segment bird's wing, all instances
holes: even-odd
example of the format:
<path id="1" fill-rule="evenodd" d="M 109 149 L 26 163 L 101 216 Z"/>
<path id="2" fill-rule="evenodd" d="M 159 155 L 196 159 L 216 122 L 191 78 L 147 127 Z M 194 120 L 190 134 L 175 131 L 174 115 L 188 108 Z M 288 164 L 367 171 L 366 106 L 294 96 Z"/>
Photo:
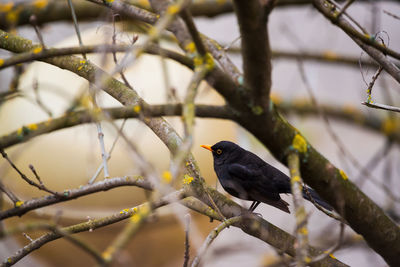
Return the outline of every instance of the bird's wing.
<path id="1" fill-rule="evenodd" d="M 228 172 L 231 177 L 235 183 L 239 184 L 252 200 L 257 200 L 262 202 L 266 202 L 268 200 L 280 200 L 279 192 L 274 185 L 271 179 L 265 176 L 261 169 L 255 167 L 251 165 L 244 165 L 235 163 L 233 164 L 229 164 L 228 168 Z"/>
<path id="2" fill-rule="evenodd" d="M 289 193 L 291 192 L 290 179 L 288 176 L 276 168 L 269 164 L 264 162 L 265 164 L 260 168 L 264 175 L 265 176 L 269 178 L 279 193 Z"/>

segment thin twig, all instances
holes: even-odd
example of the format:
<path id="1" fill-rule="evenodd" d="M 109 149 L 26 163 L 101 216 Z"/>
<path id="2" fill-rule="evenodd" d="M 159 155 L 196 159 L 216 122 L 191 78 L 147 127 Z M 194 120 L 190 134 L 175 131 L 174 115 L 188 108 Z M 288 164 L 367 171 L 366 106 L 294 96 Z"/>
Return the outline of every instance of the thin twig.
<path id="1" fill-rule="evenodd" d="M 143 224 L 152 213 L 152 205 L 148 202 L 147 202 L 133 208 L 134 212 L 122 231 L 118 234 L 108 247 L 102 252 L 102 257 L 106 263 L 105 266 L 109 266 L 121 250 L 126 247 L 131 238 L 136 234 Z"/>
<path id="2" fill-rule="evenodd" d="M 388 11 L 384 10 L 383 11 L 384 13 L 398 20 L 400 20 L 400 17 Z"/>
<path id="3" fill-rule="evenodd" d="M 353 165 L 363 172 L 365 176 L 371 177 L 371 174 L 367 171 L 365 171 L 361 163 L 354 157 L 343 143 L 332 127 L 329 119 L 325 113 L 320 107 L 319 103 L 314 95 L 312 88 L 308 80 L 305 72 L 303 62 L 298 60 L 298 65 L 301 77 L 302 80 L 310 97 L 313 104 L 316 108 L 319 115 L 322 119 L 329 134 L 337 146 L 342 155 L 346 156 L 350 160 Z"/>
<path id="4" fill-rule="evenodd" d="M 170 25 L 180 11 L 188 5 L 188 0 L 176 0 L 172 7 L 156 22 L 149 35 L 146 36 L 141 47 L 136 47 L 132 45 L 125 51 L 125 55 L 122 59 L 120 63 L 111 73 L 111 75 L 118 73 L 123 69 L 127 67 L 136 60 L 139 55 L 153 42 L 157 39 L 162 32 Z"/>
<path id="5" fill-rule="evenodd" d="M 384 67 L 380 66 L 372 78 L 370 82 L 366 91 L 367 93 L 367 101 L 360 103 L 368 107 L 374 108 L 377 109 L 381 109 L 396 112 L 400 112 L 400 108 L 394 106 L 376 103 L 373 102 L 372 97 L 372 90 L 375 83 L 377 79 L 381 72 L 382 72 L 383 68 Z"/>
<path id="6" fill-rule="evenodd" d="M 39 84 L 37 79 L 34 79 L 33 84 L 33 89 L 35 96 L 35 100 L 37 104 L 43 111 L 47 113 L 47 114 L 50 118 L 52 117 L 52 113 L 50 109 L 47 107 L 46 106 L 41 99 L 40 95 L 39 94 Z"/>
<path id="7" fill-rule="evenodd" d="M 380 66 L 372 78 L 370 83 L 369 83 L 368 87 L 366 91 L 367 95 L 367 103 L 372 103 L 372 99 L 371 94 L 372 96 L 372 90 L 375 83 L 375 82 L 382 71 L 384 67 Z"/>
<path id="8" fill-rule="evenodd" d="M 115 17 L 119 15 L 118 14 L 114 14 L 114 12 L 112 9 L 111 12 L 113 27 L 112 44 L 115 45 L 116 45 L 116 32 Z M 126 86 L 132 89 L 134 89 L 133 88 L 127 79 L 122 69 L 119 73 Z M 112 53 L 114 62 L 117 66 L 118 65 L 118 61 L 117 58 L 116 53 L 114 50 Z M 131 45 L 132 45 L 137 41 L 138 37 L 137 36 L 133 38 L 132 41 Z"/>
<path id="9" fill-rule="evenodd" d="M 113 142 L 113 143 L 108 153 L 107 154 L 107 162 L 111 157 L 112 152 L 114 149 L 116 144 L 119 139 L 120 135 L 120 131 L 121 133 L 123 129 L 127 120 L 126 118 L 125 118 L 122 123 L 117 135 Z M 103 170 L 104 164 L 100 164 L 100 165 L 93 176 L 92 177 L 89 181 L 88 184 L 93 184 L 94 182 L 97 178 L 101 171 Z"/>
<path id="10" fill-rule="evenodd" d="M 47 195 L 39 198 L 35 198 L 24 202 L 20 207 L 16 207 L 6 210 L 0 212 L 0 220 L 1 220 L 15 216 L 21 216 L 26 213 L 33 210 L 44 207 L 74 199 L 84 196 L 92 194 L 98 192 L 109 190 L 115 188 L 125 186 L 136 186 L 140 188 L 148 190 L 152 190 L 153 186 L 141 176 L 127 176 L 123 177 L 117 177 L 103 180 L 90 185 L 85 185 L 75 189 L 64 190 L 62 197 L 57 197 L 53 195 Z"/>
<path id="11" fill-rule="evenodd" d="M 395 112 L 400 113 L 400 108 L 398 107 L 383 104 L 375 103 L 369 102 L 371 103 L 366 102 L 362 102 L 360 103 L 368 107 L 378 109 L 384 110 L 391 111 Z"/>
<path id="12" fill-rule="evenodd" d="M 329 257 L 333 257 L 333 253 L 338 250 L 342 246 L 344 237 L 345 223 L 341 222 L 340 225 L 339 237 L 337 243 L 330 249 L 326 251 L 322 254 L 313 258 L 309 264 L 311 265 L 314 263 L 322 260 L 329 256 Z"/>
<path id="13" fill-rule="evenodd" d="M 357 44 L 361 46 L 362 49 L 366 50 L 359 42 L 370 47 L 378 50 L 386 55 L 391 56 L 400 60 L 400 53 L 389 48 L 384 46 L 369 35 L 358 31 L 353 27 L 342 17 L 337 18 L 334 12 L 332 12 L 331 5 L 327 6 L 325 1 L 321 0 L 313 0 L 314 6 L 328 19 L 333 23 L 339 27 L 349 35 L 353 40 L 357 38 L 358 42 L 355 40 Z"/>
<path id="14" fill-rule="evenodd" d="M 308 233 L 307 226 L 308 216 L 304 205 L 302 179 L 301 180 L 299 157 L 297 150 L 289 154 L 288 159 L 288 166 L 290 171 L 290 175 L 291 191 L 293 196 L 293 200 L 295 212 L 296 222 L 296 228 L 295 233 L 297 246 L 296 247 L 296 266 L 300 267 L 304 267 L 308 264 L 309 260 L 308 251 Z"/>
<path id="15" fill-rule="evenodd" d="M 7 195 L 10 200 L 14 203 L 14 205 L 20 201 L 18 198 L 12 191 L 8 190 L 8 189 L 0 180 L 0 190 Z"/>
<path id="16" fill-rule="evenodd" d="M 340 17 L 347 9 L 354 1 L 355 0 L 350 0 L 346 1 L 346 2 L 340 10 L 339 13 L 335 16 Z"/>
<path id="17" fill-rule="evenodd" d="M 73 5 L 72 0 L 68 0 L 68 4 L 71 12 L 72 17 L 75 30 L 79 43 L 80 46 L 83 46 L 83 42 L 81 36 L 77 19 Z M 86 54 L 84 53 L 82 53 L 83 58 L 86 59 L 87 59 Z"/>
<path id="18" fill-rule="evenodd" d="M 242 217 L 240 216 L 236 216 L 238 217 L 233 217 L 223 221 L 219 226 L 213 229 L 207 237 L 203 244 L 199 250 L 195 258 L 192 263 L 191 267 L 196 267 L 199 265 L 200 261 L 204 256 L 208 248 L 211 244 L 224 229 L 229 227 L 231 225 L 236 223 L 240 221 Z"/>
<path id="19" fill-rule="evenodd" d="M 43 37 L 39 29 L 38 22 L 37 24 L 37 19 L 35 15 L 31 15 L 29 19 L 29 21 L 33 27 L 40 43 L 44 51 L 46 48 L 46 47 L 44 43 Z"/>
<path id="20" fill-rule="evenodd" d="M 103 162 L 104 178 L 109 178 L 110 176 L 107 163 L 109 156 L 107 152 L 106 152 L 104 140 L 104 134 L 102 130 L 101 124 L 100 122 L 96 122 L 96 127 L 97 129 L 99 142 L 101 150 L 102 162 Z"/>
<path id="21" fill-rule="evenodd" d="M 9 266 L 13 265 L 20 260 L 32 252 L 38 249 L 47 243 L 52 241 L 63 237 L 67 234 L 70 235 L 76 233 L 93 230 L 102 227 L 121 221 L 130 217 L 135 214 L 135 207 L 130 209 L 126 209 L 118 213 L 102 218 L 94 219 L 87 222 L 77 224 L 73 225 L 67 227 L 59 228 L 59 231 L 53 231 L 49 233 L 43 235 L 36 239 L 19 250 L 11 256 L 1 263 L 5 266 Z M 171 197 L 173 200 L 178 199 L 183 197 L 183 191 L 176 191 L 161 199 L 153 204 L 153 208 L 157 208 L 169 204 Z"/>
<path id="22" fill-rule="evenodd" d="M 193 18 L 190 12 L 189 8 L 184 8 L 180 14 L 180 15 L 185 22 L 189 32 L 193 40 L 199 54 L 204 57 L 206 53 L 207 52 L 199 33 L 193 20 Z"/>
<path id="23" fill-rule="evenodd" d="M 367 171 L 371 173 L 378 166 L 379 166 L 380 161 L 384 160 L 387 155 L 388 157 L 391 146 L 392 148 L 393 142 L 388 137 L 384 144 L 367 162 L 364 167 L 364 171 L 360 171 L 359 175 L 358 176 L 354 181 L 357 186 L 361 188 L 363 187 L 364 182 L 368 181 L 367 180 L 363 173 Z"/>
<path id="24" fill-rule="evenodd" d="M 41 179 L 36 170 L 32 164 L 29 164 L 29 167 L 32 172 L 33 173 L 35 177 L 38 181 L 41 186 L 43 186 L 43 183 Z"/>
<path id="25" fill-rule="evenodd" d="M 185 216 L 185 243 L 184 260 L 183 267 L 188 267 L 189 262 L 190 258 L 190 244 L 189 239 L 190 225 L 191 217 L 189 213 L 188 212 Z"/>
<path id="26" fill-rule="evenodd" d="M 60 194 L 47 188 L 47 187 L 42 184 L 38 184 L 34 182 L 30 179 L 18 169 L 16 165 L 11 161 L 6 152 L 2 149 L 0 149 L 0 152 L 2 155 L 12 167 L 20 176 L 21 178 L 29 184 L 36 187 L 40 190 L 42 190 L 52 194 L 56 196 L 60 196 Z"/>

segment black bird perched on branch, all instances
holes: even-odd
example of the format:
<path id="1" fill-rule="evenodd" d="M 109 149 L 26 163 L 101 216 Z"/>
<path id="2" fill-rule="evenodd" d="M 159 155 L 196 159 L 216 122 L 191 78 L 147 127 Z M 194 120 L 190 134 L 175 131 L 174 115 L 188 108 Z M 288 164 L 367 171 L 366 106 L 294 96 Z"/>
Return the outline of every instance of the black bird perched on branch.
<path id="1" fill-rule="evenodd" d="M 289 204 L 280 198 L 280 193 L 291 193 L 291 187 L 289 177 L 274 167 L 270 165 L 254 154 L 229 141 L 221 141 L 212 146 L 202 145 L 202 147 L 211 151 L 214 159 L 214 169 L 223 188 L 230 194 L 241 199 L 254 201 L 248 210 L 254 211 L 261 202 L 271 205 L 288 213 L 290 213 L 288 208 Z M 308 187 L 303 189 L 303 197 L 310 201 L 314 201 L 325 209 L 332 210 L 332 207 L 327 203 L 312 189 Z"/>

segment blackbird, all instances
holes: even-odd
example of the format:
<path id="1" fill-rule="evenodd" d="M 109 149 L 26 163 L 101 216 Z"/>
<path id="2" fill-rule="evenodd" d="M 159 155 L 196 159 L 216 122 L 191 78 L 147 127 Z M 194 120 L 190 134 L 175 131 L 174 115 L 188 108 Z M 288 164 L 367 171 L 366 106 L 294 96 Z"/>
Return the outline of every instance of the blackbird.
<path id="1" fill-rule="evenodd" d="M 202 145 L 202 147 L 211 151 L 214 159 L 214 169 L 223 188 L 230 194 L 241 199 L 253 201 L 249 209 L 250 211 L 254 211 L 261 202 L 271 205 L 288 213 L 290 213 L 288 208 L 289 204 L 280 198 L 280 193 L 291 193 L 291 186 L 289 177 L 254 154 L 229 141 L 221 141 L 212 146 Z M 314 201 L 326 209 L 332 210 L 332 207 L 327 203 L 312 189 L 308 187 L 303 189 L 303 197 L 310 201 Z"/>

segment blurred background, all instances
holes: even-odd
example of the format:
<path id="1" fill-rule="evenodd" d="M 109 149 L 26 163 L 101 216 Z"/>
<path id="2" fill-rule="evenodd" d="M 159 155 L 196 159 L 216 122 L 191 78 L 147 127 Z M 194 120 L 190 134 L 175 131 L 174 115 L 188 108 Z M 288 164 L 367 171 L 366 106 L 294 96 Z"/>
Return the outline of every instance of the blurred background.
<path id="1" fill-rule="evenodd" d="M 366 87 L 378 67 L 368 64 L 369 58 L 346 34 L 328 21 L 309 4 L 276 7 L 270 16 L 268 28 L 271 46 L 274 53 L 272 97 L 291 124 L 298 128 L 316 149 L 338 167 L 344 170 L 351 180 L 359 184 L 364 192 L 396 219 L 400 217 L 399 192 L 399 153 L 397 141 L 388 141 L 384 126 L 375 130 L 365 125 L 365 121 L 392 120 L 398 131 L 398 114 L 368 108 L 360 103 L 366 100 Z M 101 164 L 101 153 L 95 124 L 88 124 L 46 134 L 23 144 L 7 149 L 8 154 L 23 172 L 30 173 L 28 165 L 33 164 L 47 187 L 60 191 L 75 188 L 87 183 Z M 31 123 L 62 115 L 87 86 L 85 80 L 72 73 L 44 63 L 25 64 L 16 89 L 20 92 L 19 96 L 0 104 L 0 136 Z M 115 262 L 114 266 L 182 266 L 184 249 L 184 230 L 168 206 L 158 210 L 149 223 L 131 241 Z M 21 217 L 5 220 L 6 227 L 29 221 L 58 217 L 60 225 L 69 225 L 95 218 L 100 218 L 139 204 L 145 200 L 143 190 L 130 187 L 122 187 L 31 212 Z M 176 90 L 177 99 L 182 101 L 193 72 L 170 60 L 165 60 L 167 65 L 163 70 L 161 58 L 143 54 L 124 74 L 142 98 L 152 104 L 163 104 L 166 99 L 164 73 L 166 68 L 170 87 Z M 215 185 L 223 192 L 221 186 L 217 184 L 210 153 L 200 148 L 201 144 L 213 144 L 221 140 L 232 140 L 288 174 L 286 167 L 276 161 L 256 139 L 235 123 L 225 120 L 197 118 L 193 153 L 208 184 Z M 267 244 L 244 233 L 239 229 L 231 227 L 221 233 L 202 260 L 204 266 L 271 266 L 279 260 L 279 253 Z M 346 11 L 371 33 L 376 33 L 395 51 L 400 51 L 399 20 L 387 13 L 400 15 L 400 4 L 396 1 L 357 1 Z M 66 240 L 57 240 L 48 244 L 16 264 L 16 266 L 65 266 L 95 264 L 94 260 Z M 239 31 L 234 13 L 227 13 L 214 17 L 196 17 L 195 22 L 200 32 L 216 40 L 230 52 L 229 56 L 240 70 L 241 66 Z M 145 126 L 136 120 L 129 119 L 123 131 L 160 174 L 169 168 L 169 152 L 159 139 Z M 350 229 L 346 227 L 343 247 L 334 256 L 350 266 L 386 266 L 385 262 Z M 309 215 L 310 244 L 325 250 L 336 244 L 339 237 L 339 223 L 323 214 L 310 204 L 306 203 Z M 56 21 L 41 26 L 40 30 L 46 45 L 50 47 L 79 46 L 73 25 L 70 21 Z M 116 145 L 109 163 L 111 177 L 138 174 L 138 165 L 121 139 Z M 113 25 L 100 19 L 91 21 L 80 21 L 79 25 L 84 45 L 110 43 Z M 0 179 L 24 201 L 44 194 L 25 183 L 5 161 L 0 160 Z M 399 106 L 400 85 L 384 72 L 378 79 L 373 92 L 374 101 Z M 103 251 L 121 230 L 126 222 L 122 222 L 78 235 Z M 294 216 L 261 204 L 256 210 L 268 221 L 290 233 L 295 229 Z M 322 120 L 317 111 L 304 112 L 307 106 L 314 106 L 310 98 L 314 96 L 319 106 L 329 106 L 345 114 L 361 114 L 362 120 L 344 120 L 328 114 L 330 127 Z M 209 221 L 205 216 L 190 212 L 197 234 L 193 234 L 192 257 L 196 252 L 196 247 L 218 223 Z M 0 239 L 0 253 L 2 260 L 29 242 L 23 235 Z M 196 102 L 207 104 L 224 104 L 224 99 L 204 83 L 201 87 Z M 117 23 L 117 43 L 128 43 L 134 34 L 127 21 Z M 115 66 L 111 56 L 91 54 L 88 59 L 109 72 Z M 7 92 L 15 76 L 13 67 L 0 71 L 0 92 Z M 15 29 L 17 34 L 38 43 L 38 38 L 30 24 Z M 111 147 L 117 135 L 113 127 L 103 122 L 106 148 Z M 98 103 L 103 107 L 121 106 L 117 101 L 102 93 Z M 182 134 L 181 118 L 166 118 L 175 127 Z M 332 60 L 311 60 L 303 54 L 321 55 Z M 354 60 L 346 64 L 335 61 L 338 55 Z M 176 45 L 163 41 L 162 46 L 179 51 Z M 33 232 L 29 237 L 37 239 L 43 232 Z M 10 57 L 10 53 L 0 51 L 1 58 Z M 249 206 L 249 202 L 233 199 L 242 205 Z M 138 34 L 138 44 L 143 41 L 144 35 Z M 285 201 L 292 203 L 291 196 L 283 196 Z M 46 107 L 36 104 L 39 97 Z M 346 149 L 342 151 L 336 139 Z"/>

